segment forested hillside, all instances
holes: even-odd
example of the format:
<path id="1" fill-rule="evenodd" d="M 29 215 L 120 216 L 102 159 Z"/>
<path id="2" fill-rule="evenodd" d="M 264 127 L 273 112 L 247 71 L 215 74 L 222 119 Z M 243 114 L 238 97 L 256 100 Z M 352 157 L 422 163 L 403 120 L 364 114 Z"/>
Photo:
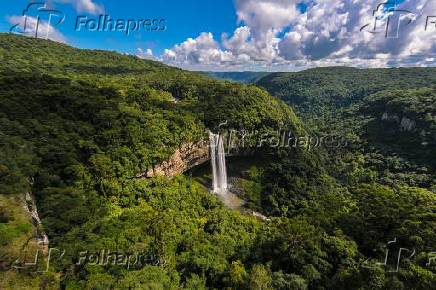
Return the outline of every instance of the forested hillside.
<path id="1" fill-rule="evenodd" d="M 361 252 L 370 257 L 380 241 L 395 240 L 407 249 L 416 249 L 423 245 L 422 252 L 431 251 L 436 245 L 434 231 L 435 224 L 436 194 L 436 122 L 436 70 L 432 68 L 386 69 L 319 68 L 296 73 L 282 73 L 272 74 L 260 80 L 258 84 L 296 108 L 297 113 L 305 122 L 309 131 L 314 134 L 342 136 L 347 140 L 344 147 L 326 148 L 326 158 L 331 162 L 324 167 L 328 174 L 341 183 L 352 196 L 348 204 L 355 204 L 355 208 L 340 219 L 341 229 L 357 243 Z M 284 162 L 273 164 L 274 172 L 268 176 L 270 194 L 267 199 L 267 209 L 280 215 L 288 214 L 289 207 L 295 209 L 295 193 L 308 192 L 299 188 L 297 162 L 284 157 Z M 408 267 L 415 274 L 409 273 L 404 269 L 391 276 L 391 285 L 372 286 L 376 289 L 422 289 L 435 287 L 434 267 L 423 267 L 425 263 L 419 261 L 419 256 L 415 256 Z M 418 283 L 415 279 L 425 274 L 432 282 L 426 286 Z M 405 287 L 405 279 L 412 283 Z M 314 188 L 319 189 L 320 185 L 315 183 Z M 421 252 L 421 257 L 427 256 Z"/>
<path id="2" fill-rule="evenodd" d="M 347 106 L 367 96 L 380 91 L 427 87 L 427 86 L 434 87 L 436 84 L 436 68 L 403 68 L 381 69 L 361 69 L 345 67 L 327 67 L 325 68 L 315 68 L 300 72 L 290 73 L 273 73 L 264 77 L 257 82 L 259 86 L 264 88 L 272 94 L 293 105 L 299 112 L 303 116 L 310 116 L 312 119 L 329 113 L 332 109 Z"/>
<path id="3" fill-rule="evenodd" d="M 330 84 L 329 95 L 347 99 L 340 111 L 332 111 L 337 105 L 324 109 L 337 115 L 337 121 L 321 126 L 319 120 L 303 115 L 307 123 L 303 124 L 290 107 L 261 88 L 217 80 L 135 57 L 104 51 L 80 50 L 58 43 L 0 33 L 0 289 L 395 289 L 434 289 L 436 284 L 435 265 L 426 265 L 435 249 L 435 195 L 434 164 L 429 156 L 433 153 L 435 123 L 434 108 L 433 70 L 420 69 L 406 74 L 390 94 L 376 90 L 370 81 L 361 83 L 362 94 L 355 95 L 353 82 Z M 164 177 L 144 178 L 140 177 L 148 168 L 165 160 L 181 145 L 207 137 L 207 130 L 217 131 L 223 121 L 230 128 L 255 132 L 260 137 L 280 129 L 298 135 L 329 133 L 345 135 L 349 145 L 340 148 L 272 147 L 257 149 L 244 165 L 249 169 L 239 173 L 247 210 L 254 209 L 268 217 L 262 220 L 244 211 L 229 209 L 201 183 L 187 174 L 169 178 Z M 24 265 L 34 256 L 22 254 L 31 249 L 32 223 L 24 210 L 21 196 L 27 192 L 33 193 L 50 247 L 58 249 L 46 270 L 47 255 L 34 267 Z M 290 80 L 278 90 L 270 89 L 269 76 L 261 81 L 263 86 L 286 101 L 295 104 L 300 115 L 311 104 L 323 111 L 325 100 L 318 100 L 315 91 L 324 96 L 323 83 L 317 79 L 322 73 L 311 76 L 310 70 L 298 87 L 303 101 L 293 103 L 285 95 L 294 96 L 294 81 Z M 387 243 L 395 238 L 399 240 L 396 246 L 414 250 L 416 255 L 404 257 L 398 272 L 391 274 L 393 264 L 382 266 Z M 413 137 L 411 143 L 402 134 L 400 148 L 388 146 L 405 127 Z M 362 71 L 370 79 L 379 79 L 372 71 Z M 380 140 L 376 128 L 388 133 Z M 130 264 L 126 257 L 143 257 Z M 419 153 L 410 150 L 421 143 Z M 321 127 L 329 127 L 330 131 L 320 132 Z M 229 172 L 234 166 L 229 158 Z M 405 116 L 411 122 L 401 122 Z M 99 259 L 103 250 L 107 255 Z"/>
<path id="4" fill-rule="evenodd" d="M 204 138 L 207 128 L 214 130 L 220 122 L 228 121 L 229 125 L 260 131 L 286 125 L 295 130 L 302 130 L 302 126 L 290 108 L 258 88 L 216 81 L 191 73 L 134 57 L 99 51 L 81 51 L 59 43 L 9 35 L 0 35 L 1 70 L 0 75 L 1 153 L 1 193 L 6 195 L 23 194 L 30 191 L 35 195 L 42 220 L 52 246 L 66 249 L 67 259 L 52 270 L 63 273 L 60 283 L 65 287 L 81 289 L 95 285 L 104 289 L 117 285 L 159 285 L 166 289 L 191 283 L 217 285 L 222 285 L 231 263 L 244 258 L 237 253 L 254 241 L 253 231 L 260 226 L 255 220 L 224 209 L 214 197 L 185 178 L 146 180 L 135 178 L 151 166 L 164 160 L 182 144 Z M 99 266 L 74 267 L 80 250 L 97 251 L 102 249 L 130 253 L 139 252 L 154 258 L 153 263 L 130 271 L 116 265 L 112 270 Z M 9 251 L 12 244 L 18 242 L 13 235 L 2 238 L 1 263 L 9 266 L 17 257 Z M 5 218 L 1 225 L 2 232 L 13 230 L 14 209 L 5 205 L 0 208 Z"/>
<path id="5" fill-rule="evenodd" d="M 425 88 L 402 90 L 389 90 L 383 91 L 365 98 L 359 108 L 360 114 L 370 116 L 371 120 L 365 126 L 363 135 L 373 144 L 392 153 L 395 152 L 407 159 L 413 160 L 419 163 L 430 167 L 434 173 L 436 166 L 436 130 L 436 86 L 431 88 Z"/>

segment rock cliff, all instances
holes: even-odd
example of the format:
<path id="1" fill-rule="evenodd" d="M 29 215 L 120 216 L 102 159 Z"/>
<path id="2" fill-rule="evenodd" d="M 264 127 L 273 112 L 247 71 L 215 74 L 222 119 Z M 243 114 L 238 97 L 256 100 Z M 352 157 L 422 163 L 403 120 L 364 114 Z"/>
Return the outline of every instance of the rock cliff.
<path id="1" fill-rule="evenodd" d="M 200 141 L 195 143 L 188 143 L 183 145 L 173 153 L 173 154 L 168 160 L 161 163 L 147 170 L 145 177 L 150 178 L 160 176 L 173 177 L 186 171 L 209 160 L 209 146 L 208 142 L 204 141 Z"/>
<path id="2" fill-rule="evenodd" d="M 416 122 L 404 116 L 401 118 L 396 114 L 389 114 L 388 112 L 384 112 L 381 119 L 383 120 L 381 121 L 392 121 L 398 123 L 402 131 L 413 131 L 416 127 Z"/>

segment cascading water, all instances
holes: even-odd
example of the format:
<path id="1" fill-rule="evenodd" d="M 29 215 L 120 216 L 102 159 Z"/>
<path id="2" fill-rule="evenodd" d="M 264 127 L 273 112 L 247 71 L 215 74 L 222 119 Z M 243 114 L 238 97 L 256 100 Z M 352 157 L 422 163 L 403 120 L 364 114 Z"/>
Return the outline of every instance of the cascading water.
<path id="1" fill-rule="evenodd" d="M 210 152 L 212 168 L 213 178 L 213 192 L 219 194 L 226 194 L 228 188 L 227 181 L 227 177 L 225 156 L 224 145 L 222 136 L 219 134 L 214 134 L 211 132 L 209 132 L 210 148 Z"/>
<path id="2" fill-rule="evenodd" d="M 209 145 L 212 170 L 213 177 L 212 182 L 213 187 L 212 191 L 217 194 L 219 199 L 221 199 L 228 208 L 232 209 L 237 210 L 241 209 L 245 202 L 239 198 L 239 197 L 228 190 L 227 178 L 226 161 L 225 156 L 224 143 L 222 135 L 209 132 L 209 137 L 210 145 Z M 252 214 L 256 217 L 263 220 L 271 220 L 263 215 L 259 213 L 253 211 Z"/>

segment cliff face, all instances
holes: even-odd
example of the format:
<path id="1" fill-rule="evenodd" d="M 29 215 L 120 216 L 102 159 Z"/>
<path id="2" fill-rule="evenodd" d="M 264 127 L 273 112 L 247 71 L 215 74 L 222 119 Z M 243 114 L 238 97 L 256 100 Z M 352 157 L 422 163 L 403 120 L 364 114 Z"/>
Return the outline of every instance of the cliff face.
<path id="1" fill-rule="evenodd" d="M 204 141 L 200 141 L 196 143 L 189 143 L 185 144 L 174 153 L 168 160 L 161 163 L 151 168 L 146 172 L 145 177 L 150 178 L 160 176 L 172 177 L 182 173 L 188 170 L 209 160 L 209 146 L 208 142 Z"/>
<path id="2" fill-rule="evenodd" d="M 400 117 L 396 114 L 388 114 L 387 112 L 383 112 L 385 113 L 382 116 L 382 121 L 393 121 L 399 124 L 401 130 L 403 131 L 407 131 L 409 132 L 414 130 L 416 126 L 416 122 L 408 118 L 403 116 L 400 120 Z"/>
<path id="3" fill-rule="evenodd" d="M 29 193 L 25 193 L 25 207 L 31 219 L 33 227 L 34 227 L 34 237 L 37 243 L 37 244 L 42 250 L 44 254 L 47 254 L 49 249 L 48 247 L 49 243 L 48 237 L 45 232 L 43 228 L 33 196 Z"/>
<path id="4" fill-rule="evenodd" d="M 172 177 L 183 173 L 193 168 L 206 162 L 210 159 L 209 144 L 209 140 L 202 140 L 195 143 L 188 143 L 183 145 L 173 153 L 169 159 L 148 169 L 146 173 L 141 174 L 136 177 L 140 178 L 142 177 L 151 178 L 159 176 Z M 250 147 L 245 148 L 238 146 L 241 144 L 233 144 L 231 148 L 226 150 L 226 156 L 252 156 L 257 149 Z M 226 145 L 229 140 L 225 140 Z"/>

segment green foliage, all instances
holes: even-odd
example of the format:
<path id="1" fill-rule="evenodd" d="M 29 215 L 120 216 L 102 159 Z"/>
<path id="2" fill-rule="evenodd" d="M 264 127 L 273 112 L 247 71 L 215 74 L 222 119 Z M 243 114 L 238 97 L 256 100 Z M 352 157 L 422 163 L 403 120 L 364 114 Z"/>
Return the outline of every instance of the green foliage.
<path id="1" fill-rule="evenodd" d="M 295 105 L 309 125 L 303 126 L 290 107 L 258 87 L 213 80 L 203 75 L 172 68 L 159 63 L 111 52 L 82 50 L 43 40 L 0 34 L 0 125 L 0 196 L 16 197 L 30 190 L 36 197 L 40 216 L 50 239 L 50 246 L 65 250 L 65 256 L 51 264 L 53 272 L 44 276 L 40 286 L 59 283 L 59 289 L 392 289 L 433 289 L 435 284 L 434 269 L 424 267 L 428 255 L 434 250 L 435 207 L 434 157 L 434 69 L 359 70 L 344 68 L 315 69 L 300 73 L 270 74 L 258 83 L 287 102 Z M 227 121 L 228 128 L 256 131 L 260 134 L 280 129 L 289 129 L 297 135 L 309 132 L 339 133 L 353 143 L 345 148 L 304 150 L 264 150 L 261 158 L 239 168 L 241 196 L 248 199 L 248 206 L 268 216 L 269 220 L 261 221 L 249 215 L 228 209 L 199 183 L 185 176 L 145 179 L 139 177 L 150 167 L 165 160 L 181 145 L 204 138 L 208 129 L 217 131 L 218 125 Z M 409 258 L 397 276 L 389 275 L 383 267 L 365 268 L 363 261 L 383 258 L 383 245 L 394 237 L 401 237 L 402 246 L 420 251 L 415 260 Z M 30 235 L 31 227 L 22 218 L 16 219 L 15 206 L 0 205 L 0 264 L 16 240 Z M 411 142 L 389 121 L 376 131 L 377 122 L 386 111 L 415 120 L 416 131 L 411 132 Z M 121 263 L 103 259 L 93 264 L 89 257 L 83 264 L 77 262 L 82 253 L 97 254 L 103 250 L 122 256 Z M 127 267 L 124 256 L 141 254 L 144 262 Z M 28 274 L 7 272 L 10 277 L 30 278 Z M 394 137 L 401 137 L 396 145 L 391 144 Z M 411 148 L 422 145 L 415 154 Z"/>
<path id="2" fill-rule="evenodd" d="M 250 274 L 249 285 L 249 289 L 253 289 L 266 290 L 272 289 L 272 279 L 270 274 L 268 270 L 262 265 L 254 265 L 252 269 Z"/>
<path id="3" fill-rule="evenodd" d="M 323 167 L 320 157 L 313 153 L 304 151 L 286 151 L 282 150 L 279 154 L 278 162 L 274 162 L 266 168 L 262 176 L 263 192 L 261 199 L 262 208 L 270 215 L 279 216 L 293 216 L 304 210 L 311 208 L 319 201 L 320 196 L 330 191 L 334 190 L 334 181 L 327 174 Z"/>
<path id="4" fill-rule="evenodd" d="M 0 58 L 4 60 L 0 66 L 0 135 L 0 188 L 2 193 L 19 195 L 31 190 L 37 199 L 38 210 L 50 240 L 50 246 L 65 250 L 65 258 L 53 263 L 54 270 L 61 276 L 61 287 L 69 289 L 177 289 L 181 287 L 192 289 L 235 287 L 246 285 L 248 274 L 243 266 L 248 257 L 259 226 L 257 219 L 226 210 L 219 201 L 195 183 L 182 177 L 171 180 L 160 178 L 145 180 L 138 177 L 152 166 L 165 160 L 182 144 L 198 141 L 205 137 L 207 129 L 216 130 L 219 124 L 226 121 L 235 128 L 244 128 L 261 132 L 285 126 L 297 131 L 304 129 L 292 109 L 257 87 L 217 81 L 198 74 L 183 71 L 154 62 L 110 52 L 80 50 L 58 43 L 6 34 L 0 34 Z M 81 252 L 97 253 L 102 250 L 126 254 L 137 253 L 147 257 L 147 262 L 129 269 L 117 264 L 75 265 Z M 2 222 L 2 238 L 6 244 L 13 239 L 14 229 Z"/>
<path id="5" fill-rule="evenodd" d="M 309 272 L 321 274 L 318 284 L 307 273 L 290 270 L 309 282 L 309 289 L 318 285 L 328 285 L 328 289 L 431 289 L 435 287 L 434 268 L 424 266 L 429 252 L 434 251 L 435 192 L 436 174 L 435 158 L 436 152 L 434 117 L 436 113 L 435 72 L 434 68 L 385 69 L 319 68 L 296 73 L 280 73 L 268 75 L 257 83 L 296 108 L 298 113 L 306 122 L 308 130 L 314 134 L 330 134 L 344 137 L 349 145 L 338 148 L 321 148 L 311 155 L 288 152 L 267 167 L 262 175 L 262 206 L 269 215 L 296 217 L 303 216 L 314 226 L 320 226 L 328 236 L 323 238 L 321 245 L 315 241 L 315 246 L 322 250 L 335 249 L 326 255 L 321 255 L 328 263 L 321 267 L 307 260 L 304 265 L 312 265 L 316 271 Z M 401 270 L 395 276 L 387 273 L 388 267 L 365 268 L 359 263 L 360 257 L 382 261 L 385 254 L 387 241 L 398 240 L 399 247 L 415 250 L 419 255 L 402 261 Z M 284 259 L 287 255 L 280 255 L 277 259 Z M 330 279 L 325 278 L 325 273 L 330 273 Z"/>
<path id="6" fill-rule="evenodd" d="M 346 216 L 341 222 L 349 235 L 353 237 L 359 244 L 363 252 L 369 255 L 372 251 L 376 249 L 380 241 L 392 240 L 397 237 L 401 237 L 404 241 L 403 242 L 407 248 L 413 248 L 419 251 L 431 251 L 434 241 L 436 237 L 431 229 L 436 226 L 434 219 L 434 211 L 436 207 L 436 198 L 435 194 L 427 190 L 421 188 L 401 187 L 394 189 L 376 184 L 372 185 L 363 184 L 352 190 L 353 197 L 356 201 L 357 207 Z"/>
<path id="7" fill-rule="evenodd" d="M 411 90 L 393 90 L 383 91 L 365 98 L 360 110 L 364 114 L 372 117 L 371 121 L 366 124 L 364 131 L 368 139 L 377 146 L 388 152 L 395 152 L 404 158 L 428 165 L 433 168 L 436 168 L 436 162 L 433 157 L 436 156 L 436 89 L 422 88 Z"/>
<path id="8" fill-rule="evenodd" d="M 295 73 L 275 73 L 268 75 L 257 82 L 258 85 L 266 89 L 272 94 L 292 105 L 307 119 L 315 120 L 325 115 L 329 115 L 336 108 L 350 105 L 356 101 L 377 92 L 390 89 L 397 89 L 418 88 L 428 86 L 434 86 L 436 79 L 435 68 L 404 68 L 382 69 L 360 69 L 345 67 L 328 67 L 326 68 L 317 68 Z M 336 117 L 333 113 L 331 117 Z"/>

